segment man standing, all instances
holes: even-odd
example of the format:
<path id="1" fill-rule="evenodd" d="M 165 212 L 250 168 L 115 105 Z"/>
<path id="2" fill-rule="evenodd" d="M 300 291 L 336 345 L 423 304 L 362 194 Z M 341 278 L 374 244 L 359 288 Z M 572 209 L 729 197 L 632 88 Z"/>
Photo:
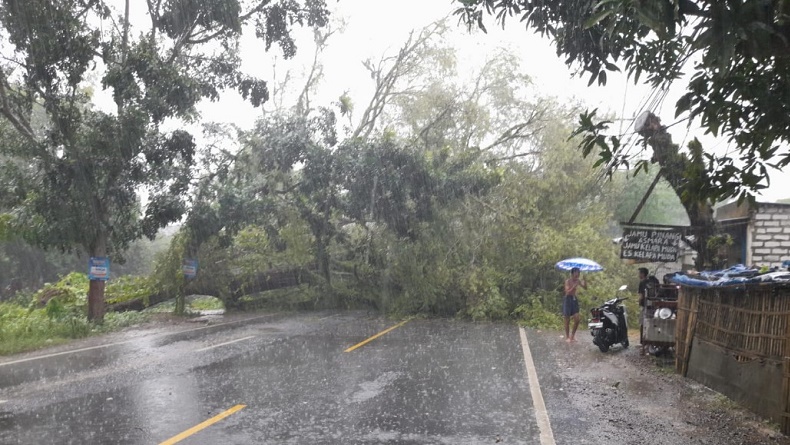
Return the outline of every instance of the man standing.
<path id="1" fill-rule="evenodd" d="M 639 277 L 639 283 L 638 290 L 640 311 L 639 315 L 640 335 L 640 344 L 643 344 L 643 331 L 642 327 L 644 320 L 645 312 L 646 296 L 648 284 L 648 278 L 649 272 L 647 268 L 641 267 L 638 269 Z"/>
<path id="2" fill-rule="evenodd" d="M 580 278 L 580 272 L 579 268 L 571 268 L 571 277 L 565 281 L 564 290 L 563 311 L 565 331 L 566 341 L 571 342 L 575 341 L 575 335 L 580 321 L 579 312 L 579 306 L 577 296 L 577 289 L 580 287 L 587 289 L 586 281 Z M 572 332 L 569 336 L 569 326 L 571 317 L 574 321 Z"/>
<path id="3" fill-rule="evenodd" d="M 639 305 L 644 309 L 646 294 L 647 290 L 649 281 L 648 277 L 649 273 L 648 269 L 644 267 L 640 267 L 638 270 L 639 276 L 639 284 L 638 288 L 639 300 Z M 641 324 L 641 318 L 640 321 Z"/>

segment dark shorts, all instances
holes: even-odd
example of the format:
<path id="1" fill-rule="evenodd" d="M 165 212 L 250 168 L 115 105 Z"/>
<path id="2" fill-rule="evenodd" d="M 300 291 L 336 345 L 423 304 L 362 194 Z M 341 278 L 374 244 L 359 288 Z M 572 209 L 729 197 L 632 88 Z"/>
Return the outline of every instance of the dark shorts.
<path id="1" fill-rule="evenodd" d="M 563 316 L 568 317 L 572 316 L 579 313 L 579 308 L 578 299 L 573 296 L 565 296 L 563 302 L 563 306 L 562 313 L 563 311 Z"/>

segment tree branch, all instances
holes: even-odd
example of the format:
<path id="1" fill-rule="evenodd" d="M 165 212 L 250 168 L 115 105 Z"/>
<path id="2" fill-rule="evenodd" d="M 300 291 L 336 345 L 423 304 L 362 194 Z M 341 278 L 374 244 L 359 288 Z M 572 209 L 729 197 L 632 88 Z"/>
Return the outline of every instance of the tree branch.
<path id="1" fill-rule="evenodd" d="M 488 151 L 507 142 L 518 139 L 526 139 L 532 137 L 533 133 L 521 134 L 522 130 L 529 128 L 535 122 L 534 113 L 526 122 L 522 122 L 507 129 L 493 142 L 487 146 L 481 149 L 481 151 Z"/>
<path id="2" fill-rule="evenodd" d="M 29 119 L 22 116 L 17 115 L 10 105 L 8 93 L 7 80 L 4 71 L 0 67 L 0 113 L 7 118 L 19 133 L 31 142 L 37 143 L 34 132 L 30 125 Z"/>
<path id="3" fill-rule="evenodd" d="M 533 150 L 535 151 L 530 151 L 514 154 L 513 155 L 490 159 L 491 162 L 496 162 L 513 160 L 519 158 L 529 156 L 536 156 L 541 154 L 541 151 L 537 150 Z"/>
<path id="4" fill-rule="evenodd" d="M 370 60 L 363 62 L 363 66 L 369 70 L 376 83 L 376 88 L 373 96 L 361 119 L 360 123 L 352 134 L 352 139 L 364 134 L 367 138 L 374 129 L 377 120 L 393 95 L 393 91 L 398 80 L 407 75 L 420 65 L 413 60 L 418 49 L 426 44 L 432 37 L 441 32 L 444 22 L 440 21 L 422 29 L 415 38 L 415 31 L 411 31 L 406 41 L 399 50 L 396 56 L 382 57 L 375 68 Z M 384 74 L 385 67 L 389 63 L 390 69 Z"/>
<path id="5" fill-rule="evenodd" d="M 245 21 L 254 15 L 261 12 L 267 6 L 271 3 L 271 0 L 264 0 L 255 7 L 253 8 L 247 13 L 240 16 L 240 21 Z"/>

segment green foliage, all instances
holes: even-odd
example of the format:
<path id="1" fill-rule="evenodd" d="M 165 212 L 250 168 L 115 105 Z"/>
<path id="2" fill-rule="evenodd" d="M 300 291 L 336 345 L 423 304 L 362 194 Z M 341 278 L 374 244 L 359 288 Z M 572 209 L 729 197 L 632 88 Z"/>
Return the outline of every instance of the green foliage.
<path id="1" fill-rule="evenodd" d="M 374 307 L 403 315 L 456 316 L 477 320 L 517 318 L 534 326 L 552 327 L 558 325 L 562 282 L 568 275 L 554 270 L 554 263 L 566 257 L 587 256 L 603 264 L 607 272 L 588 275 L 590 289 L 579 294 L 583 311 L 611 297 L 618 286 L 631 280 L 636 271 L 622 264 L 610 232 L 616 206 L 622 199 L 624 185 L 603 180 L 604 170 L 578 154 L 574 140 L 569 141 L 571 108 L 532 96 L 518 87 L 529 80 L 504 55 L 489 62 L 469 95 L 467 89 L 433 75 L 430 86 L 390 103 L 380 122 L 390 127 L 374 136 L 372 122 L 347 141 L 339 141 L 333 115 L 327 111 L 269 116 L 252 131 L 240 135 L 238 155 L 219 156 L 211 162 L 210 174 L 198 184 L 196 199 L 183 229 L 157 267 L 156 279 L 167 296 L 193 292 L 218 296 L 229 306 L 301 309 L 330 305 L 334 307 Z M 309 271 L 299 286 L 262 292 L 255 285 L 271 273 L 296 266 Z M 201 267 L 196 280 L 181 283 L 180 264 L 185 255 L 199 258 Z M 401 116 L 399 123 L 386 116 Z"/>
<path id="2" fill-rule="evenodd" d="M 197 298 L 191 299 L 188 302 L 188 309 L 193 311 L 210 310 L 215 310 L 224 309 L 224 304 L 220 299 L 208 296 L 202 296 Z"/>
<path id="3" fill-rule="evenodd" d="M 0 56 L 9 63 L 0 74 L 0 99 L 5 106 L 0 120 L 2 179 L 14 185 L 13 193 L 4 193 L 0 205 L 14 209 L 16 229 L 25 239 L 40 246 L 68 251 L 79 248 L 91 256 L 120 255 L 133 241 L 145 236 L 153 238 L 159 229 L 180 220 L 187 207 L 187 193 L 193 172 L 197 144 L 186 130 L 162 131 L 164 121 L 186 122 L 197 118 L 196 106 L 202 99 L 217 100 L 222 90 L 233 89 L 257 108 L 269 98 L 265 81 L 243 74 L 238 50 L 243 28 L 252 28 L 268 49 L 277 42 L 287 58 L 294 57 L 296 46 L 290 30 L 294 25 L 325 26 L 329 15 L 324 0 L 276 2 L 251 5 L 229 0 L 147 2 L 146 12 L 151 26 L 133 30 L 129 16 L 102 2 L 81 2 L 32 0 L 3 6 L 0 12 L 0 25 L 6 38 Z M 85 85 L 96 77 L 112 95 L 117 110 L 109 114 L 94 107 Z M 148 193 L 144 207 L 137 195 L 142 188 Z M 90 307 L 89 316 L 100 317 L 103 311 Z M 92 306 L 102 297 L 90 299 Z"/>
<path id="4" fill-rule="evenodd" d="M 92 327 L 85 320 L 86 299 L 88 284 L 87 275 L 79 273 L 72 273 L 65 276 L 55 283 L 47 284 L 30 298 L 20 297 L 10 302 L 0 303 L 0 354 L 7 354 L 62 342 L 68 339 L 79 338 L 89 335 Z"/>
<path id="5" fill-rule="evenodd" d="M 71 304 L 77 306 L 84 306 L 86 302 L 89 281 L 86 274 L 76 272 L 72 272 L 62 278 L 54 284 L 48 283 L 34 295 L 34 300 L 40 305 L 46 305 L 54 300 L 61 304 Z"/>
<path id="6" fill-rule="evenodd" d="M 134 276 L 126 275 L 108 281 L 105 291 L 105 301 L 109 304 L 119 303 L 137 299 L 142 299 L 145 306 L 149 306 L 149 298 L 154 292 L 155 287 L 148 276 Z"/>
<path id="7" fill-rule="evenodd" d="M 187 315 L 196 314 L 204 310 L 218 310 L 225 309 L 225 305 L 221 299 L 209 296 L 201 295 L 199 296 L 193 295 L 184 298 L 184 310 L 178 315 Z M 176 313 L 177 299 L 170 299 L 170 300 L 162 302 L 145 309 L 144 311 L 135 313 L 144 315 L 166 313 Z"/>
<path id="8" fill-rule="evenodd" d="M 451 291 L 456 279 L 449 258 L 441 258 L 442 252 L 439 247 L 440 241 L 433 237 L 432 242 L 418 243 L 402 245 L 394 244 L 388 247 L 396 249 L 387 268 L 384 283 L 391 295 L 383 295 L 384 308 L 400 314 L 421 314 L 453 315 L 462 308 L 462 303 L 458 294 Z"/>
<path id="9" fill-rule="evenodd" d="M 62 252 L 50 250 L 45 250 L 30 244 L 21 239 L 16 238 L 5 242 L 0 242 L 0 289 L 9 288 L 2 295 L 7 298 L 15 291 L 25 289 L 38 289 L 43 283 L 57 281 L 61 275 L 65 275 L 72 271 L 86 271 L 86 255 L 81 252 Z M 159 251 L 166 249 L 169 242 L 169 236 L 160 236 L 154 241 L 142 239 L 132 243 L 127 251 L 113 255 L 112 260 L 112 278 L 110 285 L 119 277 L 126 275 L 148 275 L 153 272 L 153 267 L 155 256 Z"/>
<path id="10" fill-rule="evenodd" d="M 425 221 L 432 217 L 436 193 L 441 185 L 426 158 L 405 147 L 397 139 L 385 137 L 380 139 L 365 141 L 353 140 L 341 146 L 338 153 L 344 191 L 342 203 L 344 213 L 359 222 L 372 221 L 384 224 L 398 236 L 414 238 L 420 221 Z"/>
<path id="11" fill-rule="evenodd" d="M 720 233 L 709 236 L 707 240 L 707 248 L 710 253 L 711 261 L 711 266 L 717 269 L 721 269 L 727 265 L 728 254 L 728 250 L 727 248 L 733 245 L 734 241 L 733 237 L 727 233 Z"/>
<path id="12" fill-rule="evenodd" d="M 516 307 L 512 314 L 525 326 L 537 329 L 560 329 L 563 325 L 563 319 L 558 311 L 548 309 L 544 306 L 543 301 L 546 297 L 536 295 L 526 296 L 526 302 Z"/>
<path id="13" fill-rule="evenodd" d="M 0 242 L 3 242 L 13 238 L 14 234 L 13 220 L 13 216 L 7 213 L 2 213 L 0 216 Z"/>
<path id="14" fill-rule="evenodd" d="M 44 309 L 31 309 L 10 303 L 0 303 L 0 354 L 9 354 L 37 348 L 49 344 L 62 343 L 68 339 L 75 338 L 75 334 L 83 334 L 84 330 L 74 328 L 69 321 L 63 323 L 58 319 L 48 316 Z"/>
<path id="15" fill-rule="evenodd" d="M 26 301 L 0 302 L 0 355 L 12 354 L 60 344 L 72 339 L 82 338 L 94 334 L 113 331 L 145 322 L 149 318 L 147 314 L 136 312 L 110 313 L 106 315 L 104 324 L 98 327 L 87 323 L 85 316 L 85 302 L 80 303 L 69 298 L 74 283 L 68 284 L 64 282 L 57 287 L 61 292 L 58 296 L 51 298 L 43 308 L 34 302 L 32 306 Z"/>
<path id="16" fill-rule="evenodd" d="M 790 3 L 747 1 L 710 2 L 698 0 L 664 1 L 646 1 L 576 0 L 556 2 L 477 0 L 457 0 L 460 4 L 456 12 L 468 26 L 477 26 L 485 30 L 484 17 L 491 15 L 503 26 L 510 17 L 517 17 L 529 28 L 549 37 L 555 44 L 558 56 L 588 75 L 590 83 L 606 84 L 607 73 L 624 71 L 635 83 L 641 81 L 664 90 L 670 83 L 687 80 L 686 93 L 676 104 L 676 117 L 683 115 L 699 123 L 714 136 L 725 135 L 736 148 L 736 153 L 720 155 L 705 153 L 705 167 L 708 185 L 702 195 L 716 202 L 737 196 L 743 199 L 767 186 L 767 165 L 777 165 L 780 169 L 790 163 L 790 154 L 780 148 L 790 142 L 790 102 L 776 98 L 790 96 L 790 83 L 782 81 L 790 75 L 790 57 L 787 51 L 790 29 L 786 24 Z M 608 138 L 590 123 L 581 125 L 590 128 L 592 137 L 584 141 L 584 151 L 599 150 L 602 164 L 613 162 L 619 165 L 629 153 L 622 153 L 618 137 Z"/>
<path id="17" fill-rule="evenodd" d="M 664 180 L 660 180 L 643 207 L 634 222 L 642 223 L 672 225 L 681 226 L 689 224 L 688 216 L 676 193 Z M 619 193 L 613 197 L 616 201 L 615 219 L 619 222 L 628 221 L 647 191 L 657 171 L 652 170 L 646 174 L 627 175 L 623 172 L 617 173 L 613 179 L 615 187 L 619 188 Z"/>
<path id="18" fill-rule="evenodd" d="M 176 313 L 183 314 L 185 309 L 185 290 L 186 280 L 183 274 L 182 266 L 185 258 L 186 246 L 188 237 L 187 233 L 182 231 L 174 237 L 168 250 L 158 255 L 156 262 L 155 273 L 151 278 L 154 290 L 168 298 L 175 298 L 177 302 L 175 308 Z"/>
<path id="19" fill-rule="evenodd" d="M 509 314 L 509 301 L 500 293 L 499 284 L 501 280 L 495 270 L 486 267 L 472 269 L 462 280 L 460 287 L 460 292 L 466 300 L 465 302 L 466 308 L 465 312 L 472 320 L 495 319 L 493 320 L 507 318 Z"/>
<path id="20" fill-rule="evenodd" d="M 8 288 L 8 294 L 4 293 L 6 297 L 15 291 L 24 289 L 29 290 L 37 290 L 43 283 L 57 281 L 59 277 L 75 270 L 86 270 L 86 261 L 84 255 L 80 257 L 74 253 L 65 253 L 46 251 L 32 246 L 20 239 L 16 238 L 0 244 L 0 288 Z"/>

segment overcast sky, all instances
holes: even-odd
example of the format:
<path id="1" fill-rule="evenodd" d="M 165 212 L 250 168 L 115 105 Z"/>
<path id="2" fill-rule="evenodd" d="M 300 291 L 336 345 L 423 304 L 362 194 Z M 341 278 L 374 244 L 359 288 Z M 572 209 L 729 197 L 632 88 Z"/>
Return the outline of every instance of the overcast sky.
<path id="1" fill-rule="evenodd" d="M 450 15 L 457 5 L 446 0 L 402 0 L 394 1 L 372 0 L 327 0 L 334 11 L 333 23 L 341 19 L 346 23 L 343 32 L 331 37 L 328 48 L 322 56 L 325 77 L 313 105 L 329 105 L 347 90 L 358 109 L 362 109 L 370 99 L 373 83 L 360 62 L 368 58 L 378 59 L 387 52 L 392 53 L 405 41 L 410 31 Z M 470 35 L 460 28 L 453 40 L 462 60 L 461 67 L 481 65 L 486 56 L 499 47 L 505 47 L 521 57 L 527 73 L 531 75 L 537 90 L 542 94 L 570 101 L 580 101 L 592 108 L 596 108 L 627 118 L 613 129 L 627 131 L 632 118 L 640 113 L 653 96 L 649 88 L 628 83 L 622 75 L 611 74 L 606 87 L 587 87 L 587 79 L 575 77 L 556 54 L 549 41 L 529 32 L 514 19 L 504 31 L 492 23 L 487 34 L 477 32 Z M 281 79 L 289 68 L 295 77 L 304 72 L 313 58 L 312 33 L 305 31 L 298 33 L 298 52 L 294 60 L 284 61 L 278 47 L 264 53 L 262 43 L 251 36 L 242 43 L 243 70 L 271 82 L 274 75 Z M 229 93 L 220 102 L 200 104 L 203 120 L 234 123 L 243 128 L 250 128 L 263 111 L 251 108 L 235 94 Z M 671 127 L 674 140 L 683 145 L 696 135 L 706 148 L 720 153 L 729 150 L 727 142 L 703 135 L 699 129 L 682 123 Z M 775 171 L 771 174 L 772 184 L 759 201 L 772 201 L 790 196 L 790 172 L 783 173 Z M 666 97 L 662 105 L 652 109 L 666 125 L 674 122 L 674 103 L 683 92 L 684 84 L 678 84 Z M 132 2 L 133 17 L 145 18 L 145 2 Z M 450 18 L 452 26 L 457 23 L 457 17 Z M 272 68 L 276 57 L 276 75 Z"/>

